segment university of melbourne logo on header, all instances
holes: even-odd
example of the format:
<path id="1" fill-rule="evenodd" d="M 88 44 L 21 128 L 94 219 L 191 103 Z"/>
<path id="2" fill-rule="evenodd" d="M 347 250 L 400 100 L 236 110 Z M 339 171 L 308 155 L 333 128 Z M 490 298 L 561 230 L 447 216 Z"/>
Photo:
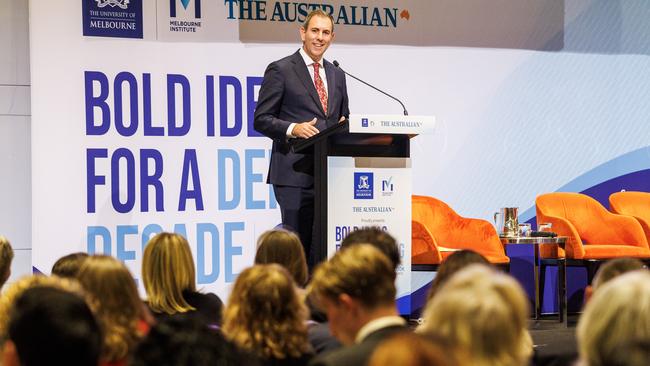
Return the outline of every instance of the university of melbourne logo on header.
<path id="1" fill-rule="evenodd" d="M 142 0 L 82 0 L 83 22 L 83 36 L 113 37 L 124 38 L 143 38 L 143 19 Z"/>
<path id="2" fill-rule="evenodd" d="M 363 118 L 362 117 L 361 122 L 362 127 L 368 127 L 368 118 Z"/>
<path id="3" fill-rule="evenodd" d="M 374 199 L 373 178 L 373 172 L 354 172 L 354 199 Z"/>

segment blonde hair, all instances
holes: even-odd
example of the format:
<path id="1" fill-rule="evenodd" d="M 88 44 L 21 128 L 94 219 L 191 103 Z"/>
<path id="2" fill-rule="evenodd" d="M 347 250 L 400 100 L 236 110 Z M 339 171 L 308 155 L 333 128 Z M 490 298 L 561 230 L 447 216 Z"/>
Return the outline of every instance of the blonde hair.
<path id="1" fill-rule="evenodd" d="M 7 279 L 8 279 L 10 271 L 12 261 L 14 257 L 14 253 L 9 241 L 5 237 L 0 235 L 0 289 Z"/>
<path id="2" fill-rule="evenodd" d="M 75 280 L 56 277 L 49 277 L 41 275 L 32 275 L 23 277 L 9 286 L 0 298 L 0 339 L 3 342 L 7 339 L 10 314 L 14 305 L 16 300 L 28 289 L 36 287 L 49 287 L 63 290 L 77 295 L 83 298 L 90 305 L 88 298 L 79 283 Z"/>
<path id="3" fill-rule="evenodd" d="M 143 335 L 138 329 L 138 323 L 145 318 L 144 313 L 144 306 L 139 297 L 135 282 L 130 272 L 123 263 L 112 257 L 103 255 L 97 255 L 86 258 L 77 274 L 77 278 L 84 288 L 91 296 L 98 320 L 103 330 L 104 334 L 101 359 L 109 362 L 113 362 L 125 359 L 130 353 Z"/>
<path id="4" fill-rule="evenodd" d="M 368 309 L 374 309 L 380 306 L 388 305 L 395 301 L 396 291 L 394 282 L 396 275 L 391 261 L 380 251 L 370 244 L 358 244 L 340 250 L 328 261 L 320 264 L 315 271 L 310 285 L 308 289 L 309 296 L 314 298 L 315 302 L 319 303 L 323 297 L 338 302 L 340 295 L 345 294 L 356 299 Z"/>
<path id="5" fill-rule="evenodd" d="M 295 284 L 288 272 L 282 266 L 275 264 L 253 266 L 243 271 L 238 277 L 231 292 L 228 305 L 225 310 L 223 331 L 226 337 L 245 350 L 251 352 L 264 359 L 274 358 L 279 359 L 291 357 L 299 357 L 311 350 L 308 340 L 306 323 L 308 312 L 306 306 L 299 298 Z"/>
<path id="6" fill-rule="evenodd" d="M 298 236 L 291 232 L 284 230 L 271 230 L 263 233 L 258 239 L 256 256 L 254 260 L 255 264 L 265 264 L 276 263 L 282 265 L 292 276 L 297 285 L 301 287 L 305 285 L 308 279 L 308 271 L 304 249 Z"/>
<path id="7" fill-rule="evenodd" d="M 196 310 L 183 298 L 183 291 L 196 292 L 195 277 L 195 267 L 189 243 L 183 236 L 175 233 L 159 233 L 149 240 L 144 251 L 142 266 L 142 275 L 145 289 L 148 297 L 147 301 L 151 310 L 158 313 L 175 314 Z"/>
<path id="8" fill-rule="evenodd" d="M 646 350 L 650 342 L 650 273 L 645 270 L 636 270 L 622 275 L 602 285 L 587 304 L 584 312 L 579 321 L 576 332 L 580 358 L 590 366 L 610 365 L 622 359 L 631 359 L 637 355 L 622 351 L 628 347 L 634 347 L 636 343 L 645 343 L 646 354 L 638 364 L 648 365 L 650 355 Z M 624 361 L 617 364 L 629 364 Z"/>
<path id="9" fill-rule="evenodd" d="M 449 340 L 453 346 L 470 357 L 472 365 L 483 366 L 516 366 L 524 364 L 532 352 L 532 341 L 527 330 L 527 321 L 529 314 L 529 305 L 523 290 L 516 280 L 508 275 L 481 264 L 473 264 L 453 276 L 440 289 L 427 305 L 424 314 L 425 323 L 419 328 L 418 332 L 436 335 Z"/>

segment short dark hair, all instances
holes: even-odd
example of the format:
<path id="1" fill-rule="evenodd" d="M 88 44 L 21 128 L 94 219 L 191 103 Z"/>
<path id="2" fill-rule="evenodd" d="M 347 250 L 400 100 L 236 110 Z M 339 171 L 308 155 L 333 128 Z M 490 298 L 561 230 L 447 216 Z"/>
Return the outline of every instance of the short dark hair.
<path id="1" fill-rule="evenodd" d="M 210 365 L 231 366 L 250 365 L 253 357 L 246 357 L 231 343 L 227 341 L 219 331 L 211 329 L 195 317 L 184 314 L 180 314 L 173 317 L 164 318 L 150 330 L 148 334 L 138 346 L 133 354 L 130 366 L 146 366 L 150 365 L 167 366 L 206 366 Z"/>
<path id="2" fill-rule="evenodd" d="M 302 25 L 303 30 L 307 30 L 310 22 L 313 17 L 315 16 L 319 16 L 324 17 L 330 19 L 331 23 L 332 23 L 332 27 L 331 31 L 334 32 L 334 21 L 333 16 L 329 13 L 328 13 L 321 9 L 318 9 L 311 11 L 306 17 Z"/>
<path id="3" fill-rule="evenodd" d="M 51 270 L 51 274 L 61 277 L 68 278 L 75 278 L 84 260 L 88 257 L 87 253 L 80 252 L 76 252 L 64 256 L 58 259 L 54 264 Z"/>
<path id="4" fill-rule="evenodd" d="M 605 283 L 625 273 L 636 270 L 645 268 L 644 264 L 640 259 L 624 257 L 622 258 L 617 258 L 609 260 L 599 268 L 594 279 L 593 280 L 592 285 L 595 290 L 600 287 Z"/>
<path id="5" fill-rule="evenodd" d="M 428 301 L 434 297 L 437 292 L 455 273 L 472 264 L 481 264 L 490 265 L 489 261 L 479 253 L 471 250 L 462 250 L 454 252 L 443 261 L 438 270 L 434 279 L 432 280 L 430 289 L 427 296 Z"/>
<path id="6" fill-rule="evenodd" d="M 97 366 L 99 360 L 102 341 L 102 334 L 98 323 L 85 300 L 75 294 L 60 289 L 43 286 L 38 286 L 26 290 L 23 294 L 18 297 L 11 311 L 8 329 L 8 337 L 15 345 L 22 366 L 43 365 Z"/>
<path id="7" fill-rule="evenodd" d="M 363 228 L 353 231 L 345 237 L 341 243 L 341 249 L 357 244 L 370 244 L 380 250 L 391 262 L 394 269 L 396 270 L 400 263 L 400 253 L 397 244 L 396 239 L 393 237 L 386 231 L 378 227 L 369 227 L 367 228 Z"/>
<path id="8" fill-rule="evenodd" d="M 390 261 L 382 252 L 372 245 L 368 244 L 360 244 L 339 250 L 329 260 L 318 265 L 308 289 L 308 295 L 315 296 L 314 301 L 321 306 L 323 298 L 338 302 L 341 295 L 345 294 L 358 300 L 368 309 L 374 309 L 382 305 L 394 304 L 396 293 L 395 281 L 396 273 L 392 267 Z"/>
<path id="9" fill-rule="evenodd" d="M 0 287 L 2 287 L 9 277 L 10 273 L 11 264 L 14 257 L 14 253 L 10 243 L 6 238 L 0 235 Z"/>
<path id="10" fill-rule="evenodd" d="M 285 268 L 291 275 L 298 286 L 302 287 L 307 283 L 308 277 L 308 269 L 304 249 L 299 238 L 295 233 L 286 230 L 278 229 L 264 232 L 259 238 L 257 250 L 254 261 L 255 264 L 267 264 L 274 263 L 279 264 Z"/>

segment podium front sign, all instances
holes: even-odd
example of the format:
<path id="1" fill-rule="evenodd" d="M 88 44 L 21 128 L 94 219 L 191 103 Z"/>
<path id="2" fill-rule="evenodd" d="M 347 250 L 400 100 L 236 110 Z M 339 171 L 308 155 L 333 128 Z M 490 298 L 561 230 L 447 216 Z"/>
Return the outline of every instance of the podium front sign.
<path id="1" fill-rule="evenodd" d="M 329 258 L 339 249 L 342 239 L 354 230 L 366 227 L 378 227 L 386 231 L 397 239 L 400 252 L 401 263 L 397 270 L 397 282 L 398 306 L 401 314 L 410 314 L 411 269 L 411 158 L 383 158 L 337 157 L 329 156 L 328 161 L 328 174 L 327 190 L 328 203 L 327 252 Z"/>

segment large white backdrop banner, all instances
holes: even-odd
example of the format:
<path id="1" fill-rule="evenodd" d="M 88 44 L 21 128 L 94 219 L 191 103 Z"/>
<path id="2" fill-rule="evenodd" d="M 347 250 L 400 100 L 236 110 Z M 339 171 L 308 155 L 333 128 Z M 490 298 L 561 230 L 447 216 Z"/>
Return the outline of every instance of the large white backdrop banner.
<path id="1" fill-rule="evenodd" d="M 239 3 L 190 0 L 130 1 L 127 9 L 120 13 L 124 1 L 30 1 L 32 108 L 33 266 L 47 273 L 57 257 L 75 251 L 107 252 L 123 260 L 139 280 L 143 242 L 153 233 L 163 230 L 185 232 L 196 256 L 199 287 L 224 295 L 237 273 L 252 263 L 257 235 L 281 221 L 266 179 L 271 140 L 254 135 L 250 126 L 261 79 L 266 65 L 299 49 L 298 23 L 272 21 L 277 4 L 295 4 L 267 0 L 267 21 L 229 17 L 229 4 Z M 650 28 L 643 18 L 650 6 L 643 2 L 596 2 L 590 1 L 540 2 L 521 8 L 521 1 L 505 0 L 483 12 L 474 12 L 482 2 L 474 0 L 426 2 L 388 1 L 372 3 L 390 18 L 390 27 L 368 27 L 352 20 L 352 10 L 369 4 L 360 0 L 322 2 L 337 9 L 336 38 L 325 58 L 339 61 L 345 70 L 376 84 L 402 99 L 412 115 L 436 115 L 436 134 L 414 138 L 411 146 L 413 193 L 441 198 L 463 216 L 490 219 L 498 207 L 519 206 L 525 222 L 534 216 L 534 200 L 537 194 L 559 190 L 580 191 L 607 186 L 601 198 L 616 190 L 648 190 L 644 172 L 650 172 L 648 120 L 650 113 L 650 59 L 646 41 Z M 403 111 L 398 104 L 348 77 L 351 113 L 394 114 Z M 423 18 L 448 20 L 436 31 L 417 31 L 415 45 L 403 41 Z M 239 40 L 265 42 L 271 37 L 291 44 L 243 44 Z M 519 35 L 511 39 L 485 29 L 504 30 Z M 109 34 L 114 26 L 122 38 L 84 36 Z M 523 24 L 543 24 L 543 29 L 532 30 Z M 342 17 L 341 3 L 345 4 L 349 17 Z M 385 39 L 403 46 L 381 44 Z M 426 38 L 446 34 L 443 40 Z M 607 37 L 617 28 L 617 37 Z M 531 44 L 517 40 L 537 40 Z"/>

